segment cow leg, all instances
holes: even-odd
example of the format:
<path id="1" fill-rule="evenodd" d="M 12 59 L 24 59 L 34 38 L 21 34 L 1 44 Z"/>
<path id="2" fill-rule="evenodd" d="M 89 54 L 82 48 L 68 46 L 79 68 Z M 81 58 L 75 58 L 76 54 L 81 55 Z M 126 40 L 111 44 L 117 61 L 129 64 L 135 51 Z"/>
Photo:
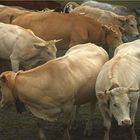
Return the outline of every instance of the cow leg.
<path id="1" fill-rule="evenodd" d="M 12 55 L 11 54 L 10 59 L 12 67 L 12 71 L 17 72 L 19 69 L 19 60 L 15 57 Z"/>
<path id="2" fill-rule="evenodd" d="M 104 124 L 104 132 L 105 130 L 104 140 L 109 140 L 109 136 L 111 125 L 111 113 L 110 115 L 109 110 L 106 104 L 100 103 L 99 102 L 99 106 L 102 116 L 103 116 Z"/>
<path id="3" fill-rule="evenodd" d="M 75 131 L 78 127 L 78 123 L 79 113 L 80 105 L 76 105 L 74 108 L 73 113 L 72 126 L 73 129 L 74 127 Z"/>
<path id="4" fill-rule="evenodd" d="M 134 102 L 131 104 L 130 111 L 130 117 L 132 122 L 132 126 L 131 126 L 129 131 L 131 135 L 131 140 L 137 140 L 137 136 L 136 135 L 134 126 L 135 120 L 135 115 L 137 110 L 137 106 L 138 102 Z"/>
<path id="5" fill-rule="evenodd" d="M 70 105 L 65 108 L 64 109 L 64 140 L 70 140 L 70 134 L 69 133 L 71 126 L 73 118 L 73 112 L 74 106 L 72 105 Z"/>
<path id="6" fill-rule="evenodd" d="M 46 140 L 46 137 L 44 132 L 42 128 L 41 127 L 39 120 L 38 118 L 36 121 L 38 129 L 38 133 L 39 137 L 40 140 Z"/>
<path id="7" fill-rule="evenodd" d="M 93 102 L 90 102 L 89 105 L 90 110 L 90 114 L 86 123 L 86 126 L 84 130 L 84 136 L 91 136 L 92 135 L 93 127 L 92 123 L 93 117 L 93 116 L 95 109 L 97 101 L 98 100 L 93 100 Z"/>

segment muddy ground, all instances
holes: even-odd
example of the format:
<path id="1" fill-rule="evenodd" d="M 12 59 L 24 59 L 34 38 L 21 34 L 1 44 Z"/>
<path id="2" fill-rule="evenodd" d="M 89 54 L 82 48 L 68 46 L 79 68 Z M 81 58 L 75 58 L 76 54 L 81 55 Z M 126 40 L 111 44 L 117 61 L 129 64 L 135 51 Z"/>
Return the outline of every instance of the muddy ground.
<path id="1" fill-rule="evenodd" d="M 28 112 L 21 114 L 17 114 L 17 113 L 14 107 L 10 107 L 9 109 L 3 110 L 5 109 L 0 110 L 0 140 L 38 140 L 37 125 L 36 127 L 35 117 L 34 117 Z M 80 111 L 78 125 L 78 127 L 75 131 L 74 127 L 71 131 L 71 134 L 72 140 L 103 140 L 103 123 L 102 118 L 98 109 L 99 108 L 97 108 L 93 118 L 93 133 L 91 137 L 84 137 L 83 134 L 83 130 L 85 125 L 85 121 L 88 115 L 86 106 L 83 106 Z M 48 139 L 46 140 L 62 140 L 63 138 L 63 129 L 62 120 L 57 120 L 59 121 L 51 123 L 46 121 L 41 121 L 41 124 L 43 128 Z M 129 134 L 127 130 L 121 128 L 117 128 L 117 127 L 113 125 L 111 137 L 111 140 L 130 140 Z M 135 127 L 138 138 L 138 140 L 140 140 L 140 124 L 139 113 L 137 113 L 136 120 L 136 125 Z"/>
<path id="2" fill-rule="evenodd" d="M 35 117 L 33 117 L 31 113 L 27 112 L 26 112 L 22 114 L 18 114 L 14 106 L 11 106 L 11 107 L 5 110 L 6 109 L 0 109 L 0 140 L 39 140 L 38 135 L 38 131 L 35 119 Z M 103 134 L 104 136 L 103 127 L 103 122 L 98 106 L 93 117 L 93 132 L 91 137 L 84 137 L 83 134 L 83 130 L 85 126 L 85 122 L 88 115 L 87 107 L 86 105 L 81 107 L 79 115 L 78 127 L 75 131 L 74 127 L 71 131 L 71 140 L 103 140 Z M 62 140 L 63 138 L 63 128 L 62 119 L 61 119 L 56 122 L 51 123 L 46 121 L 41 121 L 41 124 L 44 130 L 47 137 L 47 140 Z M 127 130 L 125 129 L 119 128 L 115 126 L 114 124 L 111 130 L 111 140 L 130 140 L 130 136 Z M 139 110 L 136 116 L 136 122 L 135 127 L 138 138 L 138 140 L 140 140 L 140 112 Z M 10 63 L 2 60 L 0 60 L 0 72 L 7 70 L 10 70 Z"/>

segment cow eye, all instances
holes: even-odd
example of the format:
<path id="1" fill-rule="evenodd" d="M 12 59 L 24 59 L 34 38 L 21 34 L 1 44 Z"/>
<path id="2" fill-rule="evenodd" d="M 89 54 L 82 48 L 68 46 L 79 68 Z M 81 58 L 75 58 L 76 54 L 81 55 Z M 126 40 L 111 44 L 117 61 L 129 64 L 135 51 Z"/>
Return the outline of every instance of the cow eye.
<path id="1" fill-rule="evenodd" d="M 118 107 L 118 105 L 114 103 L 113 105 L 114 107 Z"/>
<path id="2" fill-rule="evenodd" d="M 48 52 L 47 51 L 48 55 L 52 55 L 50 54 L 52 53 Z"/>
<path id="3" fill-rule="evenodd" d="M 128 107 L 130 104 L 130 102 L 128 102 Z"/>

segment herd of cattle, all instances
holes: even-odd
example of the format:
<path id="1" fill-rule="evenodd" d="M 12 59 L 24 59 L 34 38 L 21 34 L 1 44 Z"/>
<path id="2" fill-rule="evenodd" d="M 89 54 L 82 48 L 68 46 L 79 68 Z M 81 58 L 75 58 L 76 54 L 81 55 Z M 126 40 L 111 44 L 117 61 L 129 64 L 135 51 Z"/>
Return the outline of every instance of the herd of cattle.
<path id="1" fill-rule="evenodd" d="M 79 106 L 82 104 L 89 103 L 90 111 L 90 116 L 85 128 L 85 135 L 91 135 L 92 131 L 92 119 L 97 101 L 104 120 L 105 133 L 104 140 L 109 140 L 109 134 L 111 126 L 111 119 L 113 115 L 117 121 L 119 126 L 128 127 L 130 128 L 131 140 L 137 140 L 134 127 L 135 119 L 135 115 L 137 110 L 140 93 L 140 77 L 139 73 L 140 69 L 140 45 L 139 32 L 137 28 L 137 24 L 140 24 L 140 12 L 137 8 L 137 14 L 129 11 L 126 7 L 113 5 L 92 1 L 87 1 L 80 5 L 74 2 L 68 2 L 64 8 L 63 12 L 59 13 L 49 9 L 42 11 L 36 11 L 25 9 L 21 7 L 12 7 L 1 5 L 0 10 L 0 58 L 10 60 L 12 71 L 6 71 L 1 73 L 0 77 L 1 97 L 0 106 L 3 107 L 15 104 L 17 112 L 21 113 L 27 109 L 38 118 L 51 121 L 55 121 L 62 113 L 64 116 L 64 140 L 70 140 L 69 131 L 73 122 L 76 118 Z M 61 50 L 67 50 L 66 55 L 56 58 L 56 53 Z M 46 140 L 45 135 L 40 133 L 40 140 Z M 114 51 L 114 56 L 110 59 L 108 59 L 112 56 L 111 51 Z M 25 71 L 20 70 L 22 67 Z"/>

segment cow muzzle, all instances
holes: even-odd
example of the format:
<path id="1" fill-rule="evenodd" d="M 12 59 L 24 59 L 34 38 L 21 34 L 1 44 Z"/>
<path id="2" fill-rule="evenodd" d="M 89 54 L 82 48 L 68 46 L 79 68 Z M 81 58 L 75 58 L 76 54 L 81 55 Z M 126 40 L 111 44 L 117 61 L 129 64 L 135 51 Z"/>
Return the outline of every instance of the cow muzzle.
<path id="1" fill-rule="evenodd" d="M 140 38 L 140 35 L 139 32 L 136 36 L 137 39 Z"/>
<path id="2" fill-rule="evenodd" d="M 121 125 L 119 126 L 130 126 L 132 124 L 130 119 L 128 118 L 126 119 L 125 119 L 121 121 Z"/>

